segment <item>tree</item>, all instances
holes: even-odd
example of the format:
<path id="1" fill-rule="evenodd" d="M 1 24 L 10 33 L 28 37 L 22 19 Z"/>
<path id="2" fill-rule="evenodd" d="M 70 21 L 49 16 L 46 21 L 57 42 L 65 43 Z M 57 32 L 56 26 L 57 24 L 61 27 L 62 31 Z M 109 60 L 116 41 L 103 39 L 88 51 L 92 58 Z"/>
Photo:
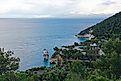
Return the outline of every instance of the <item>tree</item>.
<path id="1" fill-rule="evenodd" d="M 98 75 L 91 75 L 87 81 L 110 81 L 108 78 Z"/>
<path id="2" fill-rule="evenodd" d="M 11 72 L 7 73 L 3 75 L 0 76 L 0 81 L 19 81 L 17 77 L 14 72 Z"/>
<path id="3" fill-rule="evenodd" d="M 120 78 L 115 81 L 121 81 L 121 78 Z"/>
<path id="4" fill-rule="evenodd" d="M 87 74 L 87 68 L 83 65 L 85 64 L 79 61 L 72 61 L 69 67 L 70 67 L 70 72 L 75 73 L 79 75 L 81 79 L 85 79 Z"/>
<path id="5" fill-rule="evenodd" d="M 109 41 L 102 45 L 102 47 L 103 51 L 107 54 L 109 54 L 115 51 L 116 53 L 121 54 L 121 40 L 118 38 L 114 39 L 109 39 Z"/>
<path id="6" fill-rule="evenodd" d="M 0 50 L 0 75 L 2 75 L 8 72 L 14 71 L 18 69 L 19 67 L 19 65 L 20 59 L 12 56 L 14 53 L 11 51 L 4 52 L 3 50 Z"/>
<path id="7" fill-rule="evenodd" d="M 79 75 L 75 73 L 69 73 L 66 78 L 65 81 L 81 81 L 81 79 Z"/>
<path id="8" fill-rule="evenodd" d="M 100 69 L 101 71 L 101 73 L 106 74 L 106 76 L 110 79 L 116 80 L 117 79 L 121 76 L 121 52 L 119 48 L 121 48 L 121 41 L 118 39 L 114 39 L 116 40 L 110 40 L 106 43 L 104 44 L 103 49 L 105 53 L 105 56 L 103 56 L 99 59 L 95 61 L 97 62 L 94 62 L 95 67 L 96 69 Z"/>
<path id="9" fill-rule="evenodd" d="M 78 46 L 80 45 L 76 42 L 74 42 L 74 46 Z"/>

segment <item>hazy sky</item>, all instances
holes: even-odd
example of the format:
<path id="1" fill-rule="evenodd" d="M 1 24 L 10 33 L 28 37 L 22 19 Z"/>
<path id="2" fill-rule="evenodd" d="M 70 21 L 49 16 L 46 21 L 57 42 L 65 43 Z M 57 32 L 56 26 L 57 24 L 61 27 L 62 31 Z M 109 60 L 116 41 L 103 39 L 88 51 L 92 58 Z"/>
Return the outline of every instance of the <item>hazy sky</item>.
<path id="1" fill-rule="evenodd" d="M 121 0 L 0 0 L 0 17 L 15 17 L 13 18 L 20 17 L 34 18 L 43 17 L 85 17 L 96 16 L 100 16 L 111 15 L 120 11 L 121 9 Z"/>

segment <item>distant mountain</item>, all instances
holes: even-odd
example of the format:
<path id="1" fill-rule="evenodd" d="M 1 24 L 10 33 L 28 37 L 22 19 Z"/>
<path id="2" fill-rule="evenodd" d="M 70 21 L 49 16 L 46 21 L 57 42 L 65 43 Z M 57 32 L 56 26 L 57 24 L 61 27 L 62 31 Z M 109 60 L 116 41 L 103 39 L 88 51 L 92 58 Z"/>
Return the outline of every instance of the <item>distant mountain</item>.
<path id="1" fill-rule="evenodd" d="M 80 32 L 79 35 L 82 35 L 90 33 L 90 30 L 93 30 L 92 34 L 97 38 L 99 39 L 103 39 L 116 38 L 118 37 L 121 38 L 121 12 L 118 13 L 108 18 L 101 22 L 96 24 L 96 25 L 90 27 Z"/>

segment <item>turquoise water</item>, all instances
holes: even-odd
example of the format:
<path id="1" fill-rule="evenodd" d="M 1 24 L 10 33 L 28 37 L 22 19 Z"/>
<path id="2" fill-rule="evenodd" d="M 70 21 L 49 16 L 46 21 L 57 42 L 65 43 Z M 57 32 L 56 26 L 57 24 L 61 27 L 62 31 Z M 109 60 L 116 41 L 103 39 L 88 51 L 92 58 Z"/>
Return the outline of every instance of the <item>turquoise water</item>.
<path id="1" fill-rule="evenodd" d="M 88 40 L 88 38 L 80 37 L 82 38 L 78 38 L 80 42 L 86 42 L 84 41 Z"/>
<path id="2" fill-rule="evenodd" d="M 21 60 L 20 65 L 20 70 L 25 70 L 33 67 L 42 66 L 49 66 L 49 64 L 48 62 L 44 62 L 43 59 L 42 55 L 42 51 L 45 47 L 49 52 L 50 56 L 52 55 L 53 51 L 53 47 L 58 46 L 60 46 L 59 47 L 64 45 L 73 44 L 73 42 L 78 42 L 79 40 L 74 36 L 82 30 L 102 20 L 103 19 L 0 19 L 0 47 L 3 47 L 7 49 L 8 50 L 12 50 L 15 52 L 15 56 L 20 57 Z"/>

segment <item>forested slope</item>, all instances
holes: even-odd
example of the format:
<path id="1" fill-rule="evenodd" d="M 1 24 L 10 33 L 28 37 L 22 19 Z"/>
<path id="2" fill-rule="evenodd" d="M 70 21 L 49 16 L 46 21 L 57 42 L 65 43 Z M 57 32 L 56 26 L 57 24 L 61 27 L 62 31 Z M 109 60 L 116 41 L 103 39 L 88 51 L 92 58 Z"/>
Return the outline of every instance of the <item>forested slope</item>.
<path id="1" fill-rule="evenodd" d="M 118 38 L 116 37 L 121 38 L 121 12 L 118 13 L 108 18 L 101 22 L 96 24 L 96 25 L 90 27 L 80 32 L 79 35 L 83 35 L 84 34 L 89 33 L 90 30 L 93 30 L 92 34 L 96 37 L 100 39 L 108 39 L 113 37 L 114 38 Z"/>

